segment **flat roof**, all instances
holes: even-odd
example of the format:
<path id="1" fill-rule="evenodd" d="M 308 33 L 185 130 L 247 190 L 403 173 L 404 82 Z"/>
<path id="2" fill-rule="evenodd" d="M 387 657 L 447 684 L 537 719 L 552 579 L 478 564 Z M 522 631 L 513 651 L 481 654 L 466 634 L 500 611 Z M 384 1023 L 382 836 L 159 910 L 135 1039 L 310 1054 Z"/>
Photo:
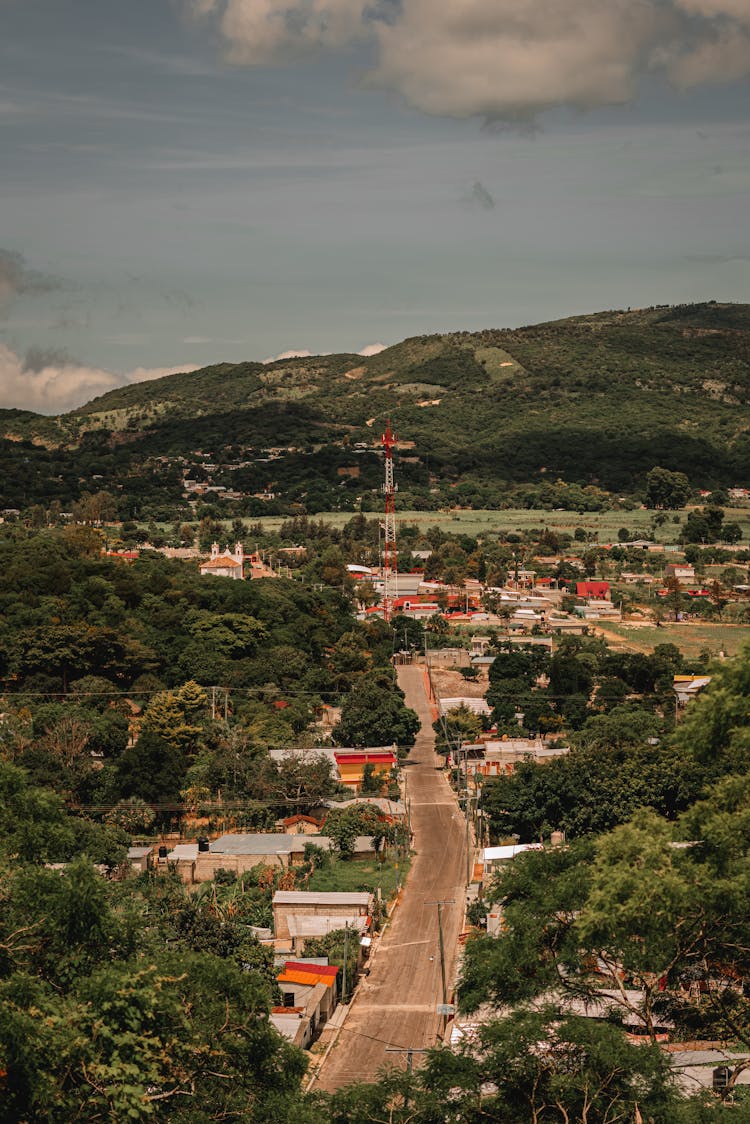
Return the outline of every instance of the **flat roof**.
<path id="1" fill-rule="evenodd" d="M 531 844 L 517 844 L 485 848 L 483 852 L 483 858 L 484 862 L 500 860 L 505 860 L 514 858 L 518 854 L 530 850 L 542 850 L 542 844 L 533 843 Z"/>
<path id="2" fill-rule="evenodd" d="M 228 833 L 210 843 L 210 853 L 214 854 L 253 855 L 262 855 L 283 853 L 287 854 L 299 848 L 299 841 L 303 836 L 283 833 Z"/>
<path id="3" fill-rule="evenodd" d="M 372 898 L 372 894 L 368 892 L 321 892 L 299 891 L 285 891 L 277 890 L 273 897 L 273 904 L 300 905 L 312 905 L 316 904 L 327 905 L 368 906 Z"/>
<path id="4" fill-rule="evenodd" d="M 286 916 L 286 922 L 291 939 L 300 938 L 305 939 L 326 936 L 331 932 L 348 928 L 352 934 L 366 932 L 368 928 L 367 917 L 357 914 L 346 915 L 340 914 L 297 914 L 291 913 Z"/>

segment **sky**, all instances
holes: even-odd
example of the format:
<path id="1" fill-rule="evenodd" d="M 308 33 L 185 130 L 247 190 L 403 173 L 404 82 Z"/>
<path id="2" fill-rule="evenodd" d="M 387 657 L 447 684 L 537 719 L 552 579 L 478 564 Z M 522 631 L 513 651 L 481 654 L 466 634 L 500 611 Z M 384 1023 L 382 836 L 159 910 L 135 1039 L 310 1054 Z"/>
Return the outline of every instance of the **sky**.
<path id="1" fill-rule="evenodd" d="M 750 302 L 750 0 L 126 0 L 0 0 L 0 406 L 59 413 L 117 385 L 218 362 L 268 359 L 291 352 L 363 352 L 423 333 L 514 326 L 603 309 L 712 299 Z"/>

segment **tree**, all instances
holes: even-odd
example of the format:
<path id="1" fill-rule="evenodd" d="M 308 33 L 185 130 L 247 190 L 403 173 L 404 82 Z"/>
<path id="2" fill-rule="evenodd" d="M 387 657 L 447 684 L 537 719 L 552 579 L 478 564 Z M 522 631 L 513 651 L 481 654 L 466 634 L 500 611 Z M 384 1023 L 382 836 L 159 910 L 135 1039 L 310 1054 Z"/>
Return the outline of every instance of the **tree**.
<path id="1" fill-rule="evenodd" d="M 196 724 L 202 715 L 205 720 L 205 709 L 207 705 L 207 696 L 204 690 L 193 681 L 189 681 L 176 691 L 159 693 L 153 697 L 143 716 L 142 727 L 143 735 L 147 733 L 183 751 L 194 749 L 202 733 L 202 725 Z"/>
<path id="2" fill-rule="evenodd" d="M 255 795 L 287 806 L 293 811 L 305 814 L 336 793 L 338 789 L 330 759 L 323 754 L 308 753 L 302 754 L 291 752 L 276 762 L 267 757 L 255 787 Z"/>
<path id="3" fill-rule="evenodd" d="M 687 476 L 681 472 L 675 472 L 655 466 L 646 476 L 646 502 L 648 507 L 655 508 L 677 509 L 684 506 L 690 496 L 690 484 Z"/>
<path id="4" fill-rule="evenodd" d="M 395 743 L 400 747 L 411 747 L 421 726 L 417 714 L 405 705 L 401 696 L 395 689 L 382 687 L 368 680 L 355 686 L 345 698 L 342 706 L 341 719 L 333 731 L 338 744 L 359 747 L 387 746 Z"/>
<path id="5" fill-rule="evenodd" d="M 326 816 L 324 827 L 326 835 L 332 839 L 341 857 L 347 859 L 352 857 L 355 842 L 358 836 L 368 835 L 373 837 L 375 850 L 378 851 L 383 840 L 388 838 L 390 831 L 390 825 L 386 823 L 373 805 L 354 804 L 345 808 L 332 808 Z"/>
<path id="6" fill-rule="evenodd" d="M 723 509 L 714 505 L 690 511 L 682 532 L 682 540 L 687 543 L 702 543 L 719 541 L 724 537 L 722 531 L 724 516 Z"/>
<path id="7" fill-rule="evenodd" d="M 666 578 L 664 585 L 664 589 L 666 590 L 665 603 L 674 617 L 676 623 L 680 618 L 683 599 L 682 591 L 680 582 L 673 574 Z"/>
<path id="8" fill-rule="evenodd" d="M 668 1120 L 678 1101 L 667 1059 L 658 1048 L 630 1044 L 619 1027 L 561 1011 L 550 1003 L 537 1010 L 520 1009 L 480 1026 L 476 1037 L 452 1050 L 433 1050 L 418 1078 L 414 1101 L 418 1114 L 421 1100 L 436 1102 L 434 1117 L 425 1112 L 424 1120 L 442 1118 L 438 1105 L 450 1103 L 454 1119 L 462 1121 L 494 1120 L 509 1124 L 527 1124 L 531 1122 L 605 1124 L 636 1119 Z"/>
<path id="9" fill-rule="evenodd" d="M 476 742 L 483 730 L 481 718 L 466 705 L 462 705 L 449 711 L 433 725 L 436 735 L 436 752 L 443 754 L 454 754 L 457 758 L 461 744 Z"/>
<path id="10" fill-rule="evenodd" d="M 733 982 L 744 979 L 750 968 L 749 880 L 750 781 L 732 776 L 686 813 L 676 833 L 694 844 L 676 849 L 673 843 L 675 829 L 651 811 L 643 811 L 599 839 L 559 850 L 521 855 L 501 875 L 489 896 L 502 904 L 504 926 L 498 938 L 480 937 L 467 948 L 463 993 L 467 1007 L 490 998 L 514 1005 L 543 996 L 565 1006 L 567 996 L 587 997 L 612 1007 L 626 1023 L 640 1029 L 652 1042 L 665 1019 L 685 1028 L 692 1037 L 734 1038 L 750 1045 L 750 1001 Z"/>

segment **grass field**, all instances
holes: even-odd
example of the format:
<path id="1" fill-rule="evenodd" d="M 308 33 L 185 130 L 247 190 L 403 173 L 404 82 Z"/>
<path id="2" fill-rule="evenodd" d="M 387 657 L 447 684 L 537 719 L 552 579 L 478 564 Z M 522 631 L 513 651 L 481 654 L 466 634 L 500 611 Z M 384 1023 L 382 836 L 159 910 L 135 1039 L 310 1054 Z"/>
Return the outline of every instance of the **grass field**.
<path id="1" fill-rule="evenodd" d="M 410 858 L 400 860 L 388 859 L 381 863 L 375 860 L 370 861 L 333 859 L 328 867 L 315 871 L 311 877 L 307 888 L 311 891 L 326 892 L 355 892 L 367 890 L 374 892 L 379 886 L 384 900 L 388 900 L 395 894 L 399 880 L 402 884 L 409 868 Z"/>
<path id="2" fill-rule="evenodd" d="M 733 625 L 704 623 L 676 623 L 664 622 L 661 627 L 608 623 L 597 624 L 597 633 L 616 645 L 618 641 L 629 650 L 650 652 L 658 644 L 673 643 L 689 658 L 696 658 L 706 649 L 715 654 L 722 650 L 727 656 L 735 655 L 744 644 L 750 641 L 750 625 Z"/>
<path id="3" fill-rule="evenodd" d="M 414 524 L 424 529 L 436 526 L 449 533 L 476 535 L 490 535 L 499 531 L 525 531 L 531 528 L 545 527 L 572 534 L 578 526 L 589 532 L 597 532 L 600 542 L 616 541 L 619 528 L 626 527 L 635 536 L 635 532 L 644 532 L 652 538 L 650 527 L 654 513 L 646 510 L 587 513 L 580 514 L 574 511 L 546 511 L 519 509 L 509 509 L 500 511 L 474 510 L 423 512 L 400 511 L 397 515 L 397 523 Z M 667 514 L 666 522 L 655 530 L 656 542 L 675 543 L 686 518 L 686 511 Z M 743 531 L 742 542 L 750 540 L 750 508 L 732 508 L 727 510 L 726 521 L 739 523 Z M 352 518 L 352 513 L 334 512 L 311 516 L 340 528 Z M 269 531 L 277 531 L 285 519 L 281 517 L 264 517 L 256 521 Z M 380 519 L 383 515 L 367 512 L 367 518 Z"/>

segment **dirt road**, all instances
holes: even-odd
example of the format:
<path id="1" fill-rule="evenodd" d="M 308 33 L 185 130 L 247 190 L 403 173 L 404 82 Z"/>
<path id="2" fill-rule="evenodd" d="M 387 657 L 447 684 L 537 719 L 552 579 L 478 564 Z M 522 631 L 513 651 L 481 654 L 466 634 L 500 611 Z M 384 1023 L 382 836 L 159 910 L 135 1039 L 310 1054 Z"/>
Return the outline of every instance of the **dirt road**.
<path id="1" fill-rule="evenodd" d="M 434 752 L 434 737 L 421 666 L 398 668 L 399 684 L 405 692 L 407 704 L 417 711 L 423 726 L 406 765 L 415 855 L 401 902 L 377 949 L 369 976 L 360 983 L 360 992 L 318 1078 L 319 1087 L 332 1090 L 356 1081 L 373 1080 L 383 1065 L 405 1066 L 405 1057 L 386 1053 L 386 1047 L 405 1048 L 431 1046 L 437 1042 L 445 1021 L 434 1010 L 442 998 L 437 906 L 430 902 L 453 899 L 456 904 L 443 906 L 442 921 L 446 957 L 449 998 L 465 896 L 465 824 Z"/>

